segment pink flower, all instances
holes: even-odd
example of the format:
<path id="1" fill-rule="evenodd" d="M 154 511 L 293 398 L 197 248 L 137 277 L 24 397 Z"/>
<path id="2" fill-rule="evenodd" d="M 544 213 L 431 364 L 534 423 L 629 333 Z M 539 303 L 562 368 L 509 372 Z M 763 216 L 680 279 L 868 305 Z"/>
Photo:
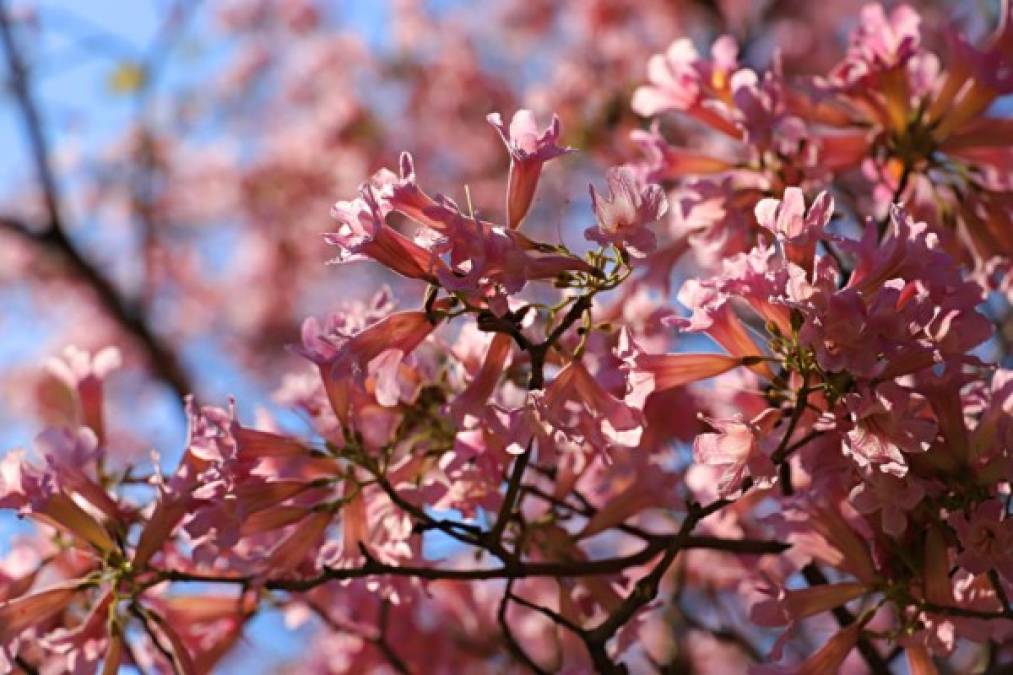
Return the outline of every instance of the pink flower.
<path id="1" fill-rule="evenodd" d="M 263 562 L 262 566 L 263 572 L 275 575 L 285 575 L 296 570 L 311 558 L 320 546 L 326 531 L 334 517 L 333 511 L 329 509 L 320 509 L 310 513 L 304 512 L 305 516 L 286 538 L 278 543 Z"/>
<path id="2" fill-rule="evenodd" d="M 881 4 L 867 4 L 861 11 L 859 28 L 853 35 L 848 57 L 854 69 L 859 62 L 867 68 L 889 68 L 901 64 L 914 55 L 920 45 L 920 30 L 921 16 L 910 6 L 905 4 L 895 7 L 888 16 Z"/>
<path id="3" fill-rule="evenodd" d="M 993 568 L 1013 584 L 1013 519 L 1005 515 L 1002 502 L 998 499 L 993 498 L 978 504 L 970 514 L 952 513 L 946 521 L 956 530 L 962 549 L 957 557 L 957 563 L 973 574 L 982 574 Z"/>
<path id="4" fill-rule="evenodd" d="M 119 506 L 98 481 L 95 471 L 96 463 L 101 454 L 96 434 L 88 427 L 80 427 L 74 431 L 64 428 L 51 428 L 41 433 L 35 440 L 36 450 L 45 460 L 55 481 L 68 493 L 77 493 L 95 507 L 100 510 L 112 521 L 118 521 L 122 514 Z"/>
<path id="5" fill-rule="evenodd" d="M 609 199 L 603 198 L 591 185 L 590 193 L 597 222 L 596 226 L 585 230 L 585 237 L 602 245 L 612 244 L 626 249 L 635 257 L 642 258 L 655 249 L 657 244 L 655 235 L 647 226 L 657 221 L 667 212 L 668 203 L 663 190 L 657 185 L 640 186 L 631 169 L 625 167 L 614 167 L 608 170 Z"/>
<path id="6" fill-rule="evenodd" d="M 338 201 L 332 209 L 331 215 L 340 225 L 339 231 L 325 236 L 327 242 L 340 248 L 341 252 L 333 262 L 342 263 L 366 259 L 371 259 L 406 277 L 435 282 L 434 268 L 438 267 L 440 261 L 435 255 L 385 224 L 383 214 L 370 186 L 362 186 L 361 197 L 351 201 Z"/>
<path id="7" fill-rule="evenodd" d="M 647 397 L 654 392 L 660 392 L 719 375 L 744 364 L 741 358 L 723 354 L 701 353 L 645 354 L 624 329 L 620 336 L 616 353 L 623 361 L 623 368 L 628 376 L 628 390 L 626 396 L 626 402 L 635 408 L 642 409 Z"/>
<path id="8" fill-rule="evenodd" d="M 646 182 L 655 183 L 674 180 L 680 178 L 725 172 L 733 168 L 733 163 L 701 152 L 697 152 L 670 145 L 659 132 L 655 123 L 649 131 L 635 130 L 631 133 L 631 140 L 638 145 L 646 157 L 636 168 L 638 173 Z"/>
<path id="9" fill-rule="evenodd" d="M 741 134 L 725 113 L 702 104 L 710 97 L 726 101 L 731 94 L 730 79 L 737 66 L 738 47 L 733 37 L 723 36 L 714 41 L 711 51 L 712 61 L 702 59 L 688 38 L 679 39 L 673 42 L 664 54 L 656 54 L 648 61 L 647 76 L 650 84 L 638 88 L 634 93 L 631 106 L 637 114 L 648 117 L 670 110 L 683 111 L 721 131 L 738 138 Z"/>
<path id="10" fill-rule="evenodd" d="M 0 603 L 0 665 L 4 665 L 4 661 L 12 643 L 24 632 L 34 626 L 42 625 L 47 619 L 64 610 L 76 599 L 80 591 L 88 585 L 84 580 L 75 580 L 50 587 L 37 592 Z"/>
<path id="11" fill-rule="evenodd" d="M 606 391 L 588 371 L 580 361 L 573 361 L 563 369 L 545 389 L 541 402 L 544 407 L 544 417 L 557 428 L 584 438 L 596 448 L 606 448 L 612 445 L 634 447 L 639 443 L 643 422 L 641 412 Z"/>
<path id="12" fill-rule="evenodd" d="M 847 396 L 846 403 L 853 417 L 853 428 L 846 433 L 846 453 L 853 458 L 860 467 L 873 466 L 884 472 L 899 477 L 904 477 L 908 470 L 904 453 L 921 453 L 926 451 L 936 435 L 937 427 L 934 421 L 921 415 L 918 401 L 905 389 L 888 381 L 873 389 L 863 387 L 863 392 Z"/>
<path id="13" fill-rule="evenodd" d="M 756 204 L 755 213 L 758 224 L 774 234 L 785 246 L 788 259 L 807 270 L 811 267 L 817 241 L 824 236 L 824 230 L 833 213 L 834 205 L 833 199 L 826 191 L 819 193 L 806 213 L 803 193 L 798 187 L 787 187 L 782 199 L 764 198 Z"/>
<path id="14" fill-rule="evenodd" d="M 103 382 L 110 372 L 119 367 L 122 361 L 119 349 L 115 347 L 105 347 L 92 355 L 73 346 L 68 346 L 59 357 L 54 357 L 47 362 L 46 369 L 52 377 L 51 382 L 40 385 L 44 408 L 54 416 L 49 419 L 53 425 L 72 427 L 86 426 L 92 429 L 101 444 L 104 438 L 105 428 L 103 413 Z"/>
<path id="15" fill-rule="evenodd" d="M 910 477 L 900 479 L 888 474 L 872 472 L 867 474 L 863 481 L 854 487 L 849 494 L 849 499 L 858 512 L 866 515 L 879 512 L 883 531 L 894 537 L 900 537 L 905 532 L 908 522 L 908 515 L 921 502 L 925 495 L 925 490 L 917 481 Z"/>
<path id="16" fill-rule="evenodd" d="M 435 328 L 428 313 L 424 311 L 392 313 L 360 331 L 341 314 L 332 315 L 325 328 L 312 316 L 303 323 L 303 344 L 296 348 L 299 353 L 318 365 L 327 394 L 335 413 L 344 425 L 348 423 L 351 400 L 350 386 L 364 387 L 367 377 L 373 384 L 376 401 L 387 407 L 394 406 L 401 398 L 400 377 L 402 362 Z"/>
<path id="17" fill-rule="evenodd" d="M 81 623 L 71 629 L 61 628 L 49 634 L 41 641 L 47 649 L 64 656 L 66 672 L 82 672 L 88 670 L 95 672 L 99 661 L 106 656 L 106 648 L 109 642 L 107 627 L 109 623 L 109 609 L 113 599 L 112 592 L 107 591 L 92 606 L 88 614 Z"/>
<path id="18" fill-rule="evenodd" d="M 179 522 L 200 502 L 191 495 L 175 493 L 163 490 L 159 493 L 159 498 L 151 515 L 143 528 L 133 555 L 132 562 L 134 569 L 141 570 L 145 568 L 153 556 L 161 551 L 169 540 Z"/>
<path id="19" fill-rule="evenodd" d="M 768 454 L 771 442 L 777 442 L 772 436 L 772 431 L 782 415 L 779 410 L 767 409 L 751 420 L 746 421 L 740 413 L 733 418 L 716 420 L 704 418 L 718 433 L 700 433 L 694 441 L 693 448 L 694 460 L 701 464 L 716 467 L 720 472 L 717 488 L 718 497 L 727 497 L 737 492 L 747 476 L 752 477 L 761 487 L 771 485 L 776 475 L 776 469 Z"/>
<path id="20" fill-rule="evenodd" d="M 856 526 L 865 524 L 854 520 L 856 516 L 846 502 L 819 504 L 812 498 L 803 498 L 782 507 L 781 511 L 767 518 L 778 535 L 793 546 L 793 551 L 805 559 L 812 558 L 848 573 L 867 585 L 875 583 L 878 577 L 877 569 L 869 550 L 869 531 L 856 531 Z"/>
<path id="21" fill-rule="evenodd" d="M 879 123 L 898 132 L 904 132 L 911 113 L 912 83 L 905 66 L 913 62 L 920 48 L 920 15 L 908 5 L 896 6 L 888 17 L 882 5 L 870 4 L 863 8 L 858 30 L 853 34 L 851 46 L 845 59 L 830 74 L 829 83 L 853 96 L 876 117 Z"/>
<path id="22" fill-rule="evenodd" d="M 757 155 L 767 152 L 774 152 L 791 162 L 795 171 L 804 170 L 816 160 L 812 149 L 807 143 L 809 132 L 804 120 L 790 113 L 785 104 L 785 84 L 778 70 L 768 72 L 761 78 L 752 70 L 743 68 L 735 72 L 731 77 L 732 101 L 735 105 L 730 111 L 737 127 L 741 129 L 742 141 L 748 146 L 750 154 Z M 795 183 L 798 179 L 793 176 L 787 179 Z"/>
<path id="23" fill-rule="evenodd" d="M 560 121 L 554 114 L 550 126 L 540 132 L 534 115 L 530 110 L 521 109 L 515 112 L 508 128 L 498 112 L 487 116 L 488 122 L 497 129 L 510 155 L 511 163 L 508 182 L 506 206 L 508 227 L 513 230 L 518 228 L 529 210 L 538 184 L 543 164 L 572 150 L 558 144 L 560 136 Z"/>
<path id="24" fill-rule="evenodd" d="M 934 139 L 945 142 L 954 132 L 965 128 L 989 108 L 996 97 L 1010 92 L 1013 87 L 1013 71 L 1009 46 L 1013 41 L 1013 24 L 1010 6 L 1004 3 L 999 23 L 993 34 L 981 43 L 973 44 L 961 35 L 948 34 L 951 51 L 951 56 L 946 73 L 926 114 L 926 122 L 935 125 L 932 131 Z M 992 145 L 1001 135 L 991 139 L 987 144 Z"/>
<path id="25" fill-rule="evenodd" d="M 81 541 L 89 544 L 103 554 L 115 550 L 117 546 L 106 528 L 92 515 L 80 505 L 62 488 L 58 469 L 43 470 L 27 462 L 22 452 L 9 452 L 0 461 L 0 508 L 17 509 L 21 512 L 72 534 Z"/>
<path id="26" fill-rule="evenodd" d="M 388 171 L 378 172 L 373 181 L 378 193 L 382 212 L 393 209 L 426 228 L 418 238 L 427 240 L 424 248 L 447 260 L 434 260 L 427 269 L 432 271 L 440 285 L 449 290 L 471 294 L 481 302 L 502 288 L 511 293 L 521 290 L 529 280 L 553 279 L 561 273 L 573 271 L 596 272 L 589 264 L 574 256 L 546 252 L 534 242 L 516 230 L 502 227 L 481 219 L 477 214 L 465 215 L 452 200 L 441 196 L 432 198 L 417 186 L 413 159 L 404 152 L 401 157 L 400 178 Z"/>
<path id="27" fill-rule="evenodd" d="M 685 331 L 701 331 L 706 333 L 733 356 L 743 357 L 757 357 L 763 355 L 763 351 L 738 317 L 731 307 L 731 296 L 716 289 L 715 284 L 689 279 L 683 283 L 677 296 L 678 301 L 693 311 L 690 317 L 668 317 L 662 320 L 664 324 L 673 326 Z M 765 360 L 748 366 L 756 373 L 769 379 L 773 379 L 773 372 Z"/>
<path id="28" fill-rule="evenodd" d="M 451 404 L 452 413 L 455 419 L 463 420 L 466 415 L 478 415 L 493 393 L 512 352 L 512 339 L 508 334 L 496 333 L 490 342 L 481 366 L 465 390 L 458 395 Z"/>

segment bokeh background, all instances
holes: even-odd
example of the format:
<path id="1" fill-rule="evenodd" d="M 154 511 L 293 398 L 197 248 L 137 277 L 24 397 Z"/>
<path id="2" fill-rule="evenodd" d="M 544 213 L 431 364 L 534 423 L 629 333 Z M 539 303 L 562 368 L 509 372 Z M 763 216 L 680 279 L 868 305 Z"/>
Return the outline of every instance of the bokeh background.
<path id="1" fill-rule="evenodd" d="M 406 308 L 419 304 L 422 293 L 368 264 L 326 265 L 334 253 L 324 242 L 332 202 L 353 197 L 358 183 L 383 166 L 395 167 L 400 150 L 413 152 L 422 185 L 464 203 L 467 195 L 488 218 L 499 218 L 507 157 L 484 116 L 529 106 L 546 122 L 553 111 L 562 117 L 565 143 L 582 151 L 557 162 L 546 176 L 529 226 L 540 239 L 579 247 L 590 213 L 586 185 L 606 167 L 637 156 L 628 133 L 646 124 L 629 110 L 630 93 L 643 78 L 648 57 L 685 35 L 704 48 L 717 35 L 730 32 L 741 42 L 744 63 L 763 69 L 779 54 L 786 73 L 803 75 L 827 70 L 838 59 L 852 25 L 838 18 L 857 15 L 858 0 L 783 0 L 209 0 L 51 0 L 35 2 L 0 1 L 9 47 L 0 65 L 4 86 L 0 107 L 0 451 L 30 444 L 47 419 L 45 362 L 71 344 L 92 351 L 111 344 L 123 351 L 124 365 L 108 383 L 110 437 L 121 462 L 143 466 L 154 448 L 168 464 L 177 458 L 186 437 L 181 395 L 219 404 L 234 394 L 242 419 L 269 418 L 296 432 L 304 423 L 284 405 L 292 386 L 285 375 L 309 367 L 288 350 L 304 317 L 368 298 L 386 283 Z M 277 615 L 259 616 L 248 645 L 230 658 L 224 672 L 268 672 L 281 666 L 299 649 L 301 633 L 286 634 Z M 959 25 L 979 36 L 994 22 L 999 2 L 986 0 L 914 3 L 923 14 L 926 42 L 940 42 L 932 27 Z M 0 555 L 20 524 L 0 521 Z M 665 134 L 693 145 L 693 129 L 673 125 Z"/>

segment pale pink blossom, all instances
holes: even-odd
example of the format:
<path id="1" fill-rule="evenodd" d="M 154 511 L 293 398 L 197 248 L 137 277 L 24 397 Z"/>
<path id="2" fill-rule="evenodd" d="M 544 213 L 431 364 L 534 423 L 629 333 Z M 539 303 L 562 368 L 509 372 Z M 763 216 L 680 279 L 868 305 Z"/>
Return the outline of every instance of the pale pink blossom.
<path id="1" fill-rule="evenodd" d="M 609 170 L 607 177 L 610 197 L 604 199 L 591 185 L 590 192 L 597 225 L 584 231 L 585 238 L 603 245 L 616 245 L 628 250 L 633 257 L 643 258 L 657 247 L 656 236 L 648 226 L 656 222 L 664 216 L 668 208 L 668 202 L 662 189 L 656 185 L 640 185 L 631 170 L 624 167 L 616 167 Z"/>
<path id="2" fill-rule="evenodd" d="M 503 121 L 499 113 L 491 113 L 486 119 L 499 133 L 511 159 L 506 202 L 507 222 L 509 229 L 517 229 L 530 209 L 544 163 L 572 150 L 559 144 L 561 132 L 559 118 L 554 114 L 550 126 L 540 132 L 533 111 L 522 109 L 515 112 L 508 127 Z"/>

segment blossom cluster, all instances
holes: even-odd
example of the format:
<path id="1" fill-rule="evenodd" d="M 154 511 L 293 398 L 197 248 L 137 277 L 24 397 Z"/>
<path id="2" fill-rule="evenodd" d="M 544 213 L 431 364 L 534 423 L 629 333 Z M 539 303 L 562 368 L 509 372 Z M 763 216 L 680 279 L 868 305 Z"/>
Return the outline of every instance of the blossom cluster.
<path id="1" fill-rule="evenodd" d="M 1013 664 L 1013 379 L 993 308 L 1013 304 L 1013 209 L 1008 182 L 1011 122 L 994 114 L 994 102 L 1013 91 L 1013 12 L 981 46 L 954 34 L 940 56 L 923 45 L 919 14 L 911 7 L 868 5 L 839 64 L 819 77 L 787 78 L 778 59 L 762 74 L 741 64 L 735 39 L 720 36 L 705 56 L 684 38 L 649 60 L 646 81 L 632 95 L 632 111 L 651 121 L 630 138 L 638 153 L 591 185 L 580 242 L 544 241 L 534 223 L 547 174 L 574 155 L 558 115 L 546 123 L 529 110 L 488 114 L 489 134 L 506 148 L 499 203 L 479 204 L 434 192 L 408 152 L 335 202 L 324 241 L 339 265 L 368 261 L 402 278 L 404 286 L 305 320 L 293 349 L 306 367 L 287 375 L 277 397 L 308 423 L 298 435 L 269 420 L 241 420 L 232 401 L 216 406 L 186 400 L 189 435 L 178 463 L 169 468 L 155 456 L 146 475 L 118 465 L 104 410 L 104 384 L 118 366 L 118 351 L 69 351 L 49 364 L 45 390 L 51 424 L 31 452 L 9 452 L 0 463 L 0 504 L 39 523 L 0 564 L 0 664 L 30 672 L 115 672 L 123 664 L 149 672 L 208 673 L 238 644 L 257 613 L 279 607 L 292 627 L 311 620 L 323 625 L 298 672 L 642 672 L 685 665 L 693 672 L 816 673 L 887 672 L 974 672 L 975 663 Z M 669 140 L 673 120 L 690 124 L 692 145 Z M 688 644 L 668 628 L 675 618 L 698 639 Z"/>

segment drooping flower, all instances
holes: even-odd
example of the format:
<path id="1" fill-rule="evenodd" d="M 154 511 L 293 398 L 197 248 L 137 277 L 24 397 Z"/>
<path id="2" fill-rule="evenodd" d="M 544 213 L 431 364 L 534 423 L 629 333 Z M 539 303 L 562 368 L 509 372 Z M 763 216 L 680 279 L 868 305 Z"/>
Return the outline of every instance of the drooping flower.
<path id="1" fill-rule="evenodd" d="M 361 196 L 353 201 L 339 201 L 332 208 L 331 215 L 339 224 L 339 230 L 325 236 L 327 242 L 340 248 L 340 254 L 333 262 L 343 263 L 366 259 L 371 259 L 406 277 L 427 281 L 431 283 L 435 282 L 435 270 L 440 264 L 439 258 L 384 223 L 384 215 L 371 187 L 367 185 L 361 188 Z"/>
<path id="2" fill-rule="evenodd" d="M 798 498 L 779 512 L 767 518 L 779 536 L 793 545 L 792 551 L 806 558 L 811 558 L 848 573 L 867 585 L 874 584 L 879 576 L 869 548 L 867 531 L 856 530 L 856 526 L 864 524 L 854 520 L 855 514 L 846 503 L 819 503 L 814 496 Z"/>
<path id="3" fill-rule="evenodd" d="M 62 488 L 56 471 L 42 469 L 29 463 L 22 452 L 8 452 L 0 462 L 0 508 L 16 509 L 23 513 L 69 533 L 103 553 L 107 553 L 116 549 L 116 544 L 109 532 L 94 516 L 83 508 Z"/>
<path id="4" fill-rule="evenodd" d="M 823 675 L 829 673 L 836 673 L 856 644 L 864 624 L 860 622 L 854 622 L 836 633 L 818 650 L 799 664 L 790 666 L 770 665 L 764 665 L 753 668 L 750 672 L 756 675 Z"/>
<path id="5" fill-rule="evenodd" d="M 100 659 L 106 657 L 107 647 L 112 648 L 107 628 L 109 624 L 109 611 L 114 595 L 106 590 L 98 600 L 94 602 L 87 615 L 81 623 L 70 629 L 60 628 L 45 636 L 41 642 L 47 649 L 61 656 L 67 672 L 81 672 L 88 671 L 95 672 Z"/>
<path id="6" fill-rule="evenodd" d="M 78 596 L 82 589 L 89 585 L 86 581 L 80 579 L 52 586 L 43 590 L 0 603 L 0 666 L 10 666 L 10 654 L 16 647 L 16 642 L 19 636 L 30 628 L 44 623 L 47 619 L 68 608 Z"/>
<path id="7" fill-rule="evenodd" d="M 659 183 L 676 179 L 725 172 L 733 168 L 733 163 L 705 153 L 686 149 L 669 144 L 659 132 L 655 123 L 649 131 L 636 130 L 631 133 L 631 140 L 639 146 L 646 158 L 633 169 L 639 169 L 638 176 L 650 183 Z"/>
<path id="8" fill-rule="evenodd" d="M 448 290 L 473 295 L 476 302 L 487 303 L 488 297 L 504 290 L 511 293 L 521 290 L 529 280 L 555 279 L 560 273 L 576 271 L 595 273 L 595 269 L 579 257 L 549 251 L 516 230 L 484 220 L 476 213 L 465 214 L 451 199 L 441 195 L 433 198 L 418 187 L 412 155 L 402 153 L 399 177 L 384 169 L 375 176 L 370 188 L 376 190 L 381 212 L 397 211 L 423 227 L 416 238 L 422 247 L 438 258 L 429 265 L 439 284 Z"/>
<path id="9" fill-rule="evenodd" d="M 122 514 L 119 506 L 100 483 L 96 471 L 96 463 L 102 452 L 98 445 L 98 435 L 89 427 L 83 426 L 73 430 L 61 427 L 48 429 L 37 436 L 35 442 L 36 451 L 45 459 L 50 474 L 63 490 L 70 494 L 77 493 L 112 521 L 117 521 Z"/>
<path id="10" fill-rule="evenodd" d="M 284 540 L 278 543 L 263 562 L 262 566 L 263 572 L 275 575 L 283 575 L 297 570 L 318 549 L 326 531 L 335 516 L 331 509 L 322 508 L 310 513 L 303 511 L 305 516 Z"/>
<path id="11" fill-rule="evenodd" d="M 451 404 L 451 409 L 455 418 L 461 420 L 467 415 L 477 415 L 482 407 L 486 405 L 509 359 L 512 349 L 512 337 L 503 333 L 496 333 L 489 344 L 485 357 L 480 368 L 465 390 L 458 395 Z"/>
<path id="12" fill-rule="evenodd" d="M 683 283 L 677 296 L 678 301 L 693 311 L 689 317 L 666 317 L 662 322 L 684 331 L 696 332 L 703 331 L 732 355 L 744 358 L 761 356 L 763 351 L 738 317 L 731 307 L 731 295 L 719 291 L 713 283 L 690 279 Z M 766 361 L 760 361 L 749 366 L 757 374 L 772 379 L 774 374 Z"/>
<path id="13" fill-rule="evenodd" d="M 870 591 L 865 584 L 852 582 L 843 582 L 835 584 L 825 584 L 803 589 L 788 589 L 781 587 L 773 588 L 774 597 L 759 602 L 751 608 L 750 617 L 757 624 L 763 626 L 782 626 L 844 605 L 848 602 L 866 594 Z"/>

